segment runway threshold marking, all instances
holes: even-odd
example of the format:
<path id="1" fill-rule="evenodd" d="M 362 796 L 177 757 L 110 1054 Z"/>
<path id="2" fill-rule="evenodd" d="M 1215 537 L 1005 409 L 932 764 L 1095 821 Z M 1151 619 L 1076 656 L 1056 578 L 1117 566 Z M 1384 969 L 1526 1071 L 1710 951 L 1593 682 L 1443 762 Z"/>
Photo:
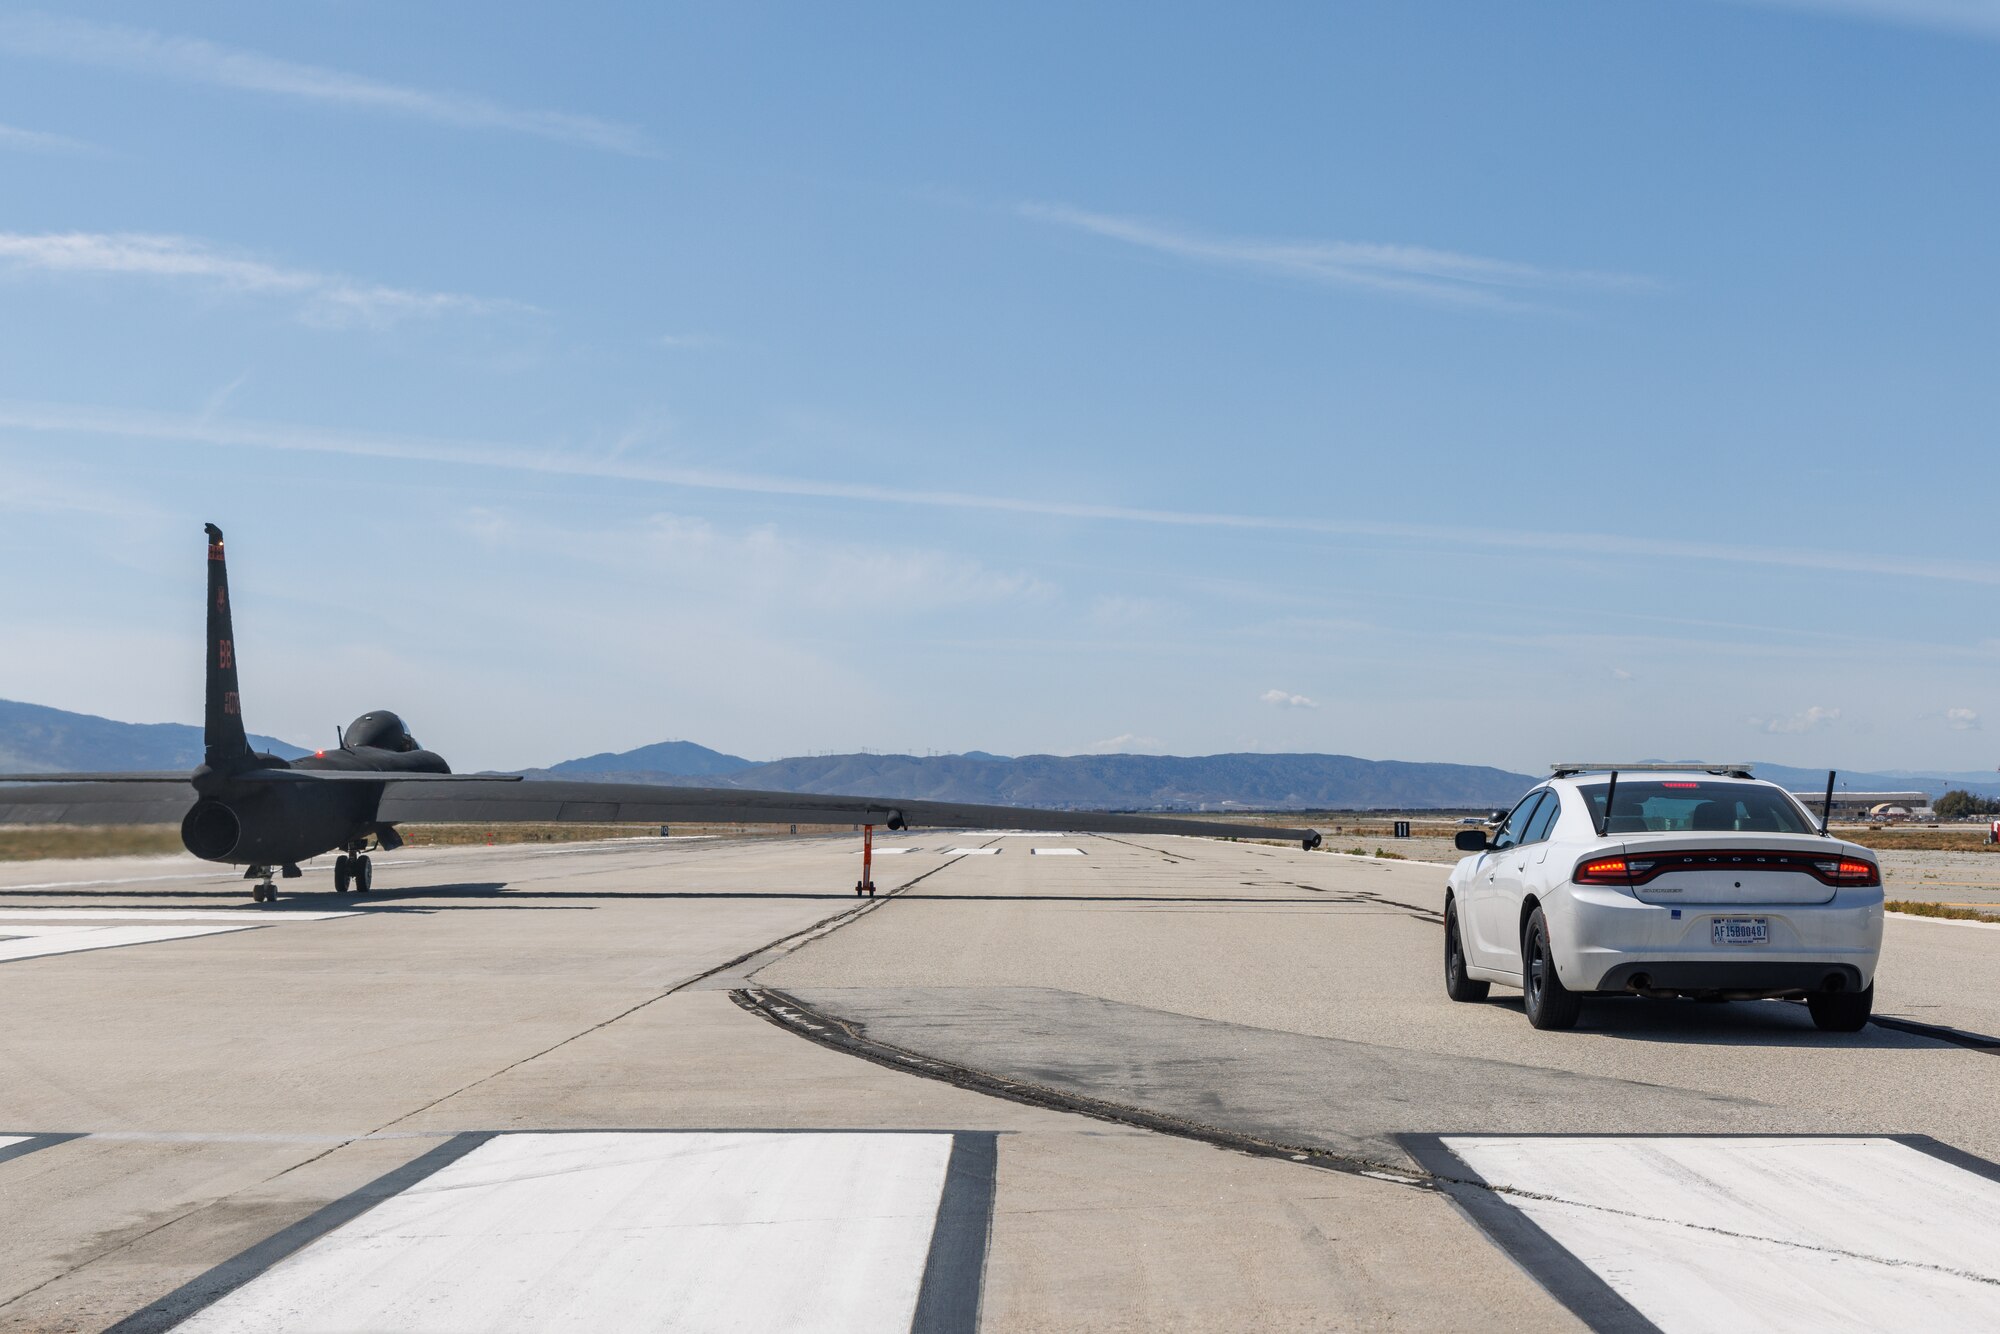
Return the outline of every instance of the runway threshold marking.
<path id="1" fill-rule="evenodd" d="M 167 1328 L 188 1332 L 397 1330 L 402 1331 L 800 1330 L 974 1330 L 991 1214 L 994 1136 L 929 1132 L 640 1132 L 506 1133 L 466 1137 L 432 1152 L 436 1166 L 405 1174 L 374 1207 L 333 1205 L 331 1226 L 309 1237 L 275 1238 L 114 1327 L 124 1334 Z"/>
<path id="2" fill-rule="evenodd" d="M 1597 1329 L 1826 1331 L 1922 1328 L 1928 1331 L 1992 1330 L 2000 1307 L 2000 1168 L 1921 1140 L 1888 1137 L 1446 1136 L 1433 1140 L 1467 1169 L 1458 1173 L 1493 1189 L 1454 1193 L 1483 1227 L 1571 1308 Z M 1423 1163 L 1442 1177 L 1452 1164 Z"/>
<path id="3" fill-rule="evenodd" d="M 250 907 L 231 909 L 95 908 L 53 908 L 0 906 L 0 931 L 8 930 L 7 922 L 75 921 L 196 921 L 262 924 L 270 920 L 317 921 L 356 915 L 359 910 L 315 911 Z"/>
<path id="4" fill-rule="evenodd" d="M 63 954 L 232 933 L 286 922 L 319 921 L 355 915 L 351 912 L 213 912 L 133 909 L 129 910 L 44 910 L 0 908 L 0 963 Z"/>
<path id="5" fill-rule="evenodd" d="M 62 927 L 0 923 L 0 962 L 11 962 L 37 957 L 230 933 L 258 928 L 264 923 L 248 922 L 239 925 L 158 925 Z"/>
<path id="6" fill-rule="evenodd" d="M 1083 849 L 1071 847 L 1036 847 L 1031 850 L 1031 855 L 1040 856 L 1082 856 L 1086 855 Z"/>
<path id="7" fill-rule="evenodd" d="M 947 855 L 956 856 L 976 856 L 999 855 L 1002 849 L 990 847 L 971 848 L 955 847 L 947 850 Z"/>

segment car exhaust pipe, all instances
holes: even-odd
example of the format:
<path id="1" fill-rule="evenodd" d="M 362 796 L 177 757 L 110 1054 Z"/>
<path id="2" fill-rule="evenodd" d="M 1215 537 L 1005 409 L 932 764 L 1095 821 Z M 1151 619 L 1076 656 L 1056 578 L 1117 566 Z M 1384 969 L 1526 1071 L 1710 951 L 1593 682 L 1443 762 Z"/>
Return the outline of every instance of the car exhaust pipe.
<path id="1" fill-rule="evenodd" d="M 1847 979 L 1843 973 L 1829 973 L 1823 981 L 1822 988 L 1826 993 L 1837 993 L 1842 992 L 1846 989 Z"/>

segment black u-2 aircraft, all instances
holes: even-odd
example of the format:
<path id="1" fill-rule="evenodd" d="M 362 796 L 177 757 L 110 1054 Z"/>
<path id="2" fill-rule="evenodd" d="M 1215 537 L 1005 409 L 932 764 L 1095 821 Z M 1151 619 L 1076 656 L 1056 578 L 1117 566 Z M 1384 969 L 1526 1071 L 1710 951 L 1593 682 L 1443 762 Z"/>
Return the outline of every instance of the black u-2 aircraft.
<path id="1" fill-rule="evenodd" d="M 341 734 L 339 748 L 291 761 L 250 749 L 244 726 L 222 531 L 208 524 L 205 760 L 191 773 L 64 773 L 0 775 L 0 824 L 110 824 L 179 822 L 183 845 L 200 859 L 245 867 L 256 902 L 276 901 L 275 873 L 297 878 L 301 861 L 332 851 L 336 892 L 369 892 L 373 879 L 369 851 L 401 847 L 398 824 L 531 822 L 849 824 L 898 830 L 915 826 L 1287 839 L 1315 849 L 1322 841 L 1317 831 L 1149 816 L 813 794 L 569 781 L 523 781 L 519 775 L 455 775 L 442 757 L 421 747 L 397 714 L 380 710 L 361 715 Z M 855 893 L 874 895 L 864 842 L 864 869 Z"/>

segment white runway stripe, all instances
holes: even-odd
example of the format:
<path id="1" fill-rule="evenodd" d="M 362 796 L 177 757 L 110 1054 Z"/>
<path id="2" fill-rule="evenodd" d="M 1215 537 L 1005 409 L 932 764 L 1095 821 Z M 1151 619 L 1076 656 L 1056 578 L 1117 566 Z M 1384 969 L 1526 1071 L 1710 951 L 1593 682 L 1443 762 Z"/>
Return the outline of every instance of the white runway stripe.
<path id="1" fill-rule="evenodd" d="M 1922 1329 L 1931 1334 L 2000 1327 L 2000 1184 L 1887 1138 L 1601 1137 L 1445 1137 L 1444 1144 L 1489 1183 L 1552 1198 L 1504 1197 L 1664 1331 L 1804 1331 Z"/>
<path id="2" fill-rule="evenodd" d="M 1081 856 L 1086 855 L 1082 849 L 1071 847 L 1038 847 L 1031 850 L 1032 855 L 1041 856 Z"/>
<path id="3" fill-rule="evenodd" d="M 330 1233 L 176 1327 L 191 1334 L 225 1331 L 591 1331 L 623 1330 L 874 1331 L 910 1328 L 953 1142 L 947 1133 L 581 1133 L 502 1135 Z"/>
<path id="4" fill-rule="evenodd" d="M 119 925 L 59 927 L 37 924 L 0 923 L 0 962 L 115 947 L 181 939 L 253 929 L 266 923 L 245 921 L 237 925 Z"/>
<path id="5" fill-rule="evenodd" d="M 248 907 L 235 909 L 47 908 L 0 906 L 0 932 L 8 932 L 12 923 L 82 920 L 147 921 L 197 921 L 260 925 L 275 921 L 320 921 L 356 915 L 356 910 L 336 911 L 301 911 L 278 907 Z"/>
<path id="6" fill-rule="evenodd" d="M 983 855 L 998 855 L 1001 849 L 984 847 L 980 848 L 972 848 L 956 847 L 947 850 L 948 855 L 960 856 Z"/>
<path id="7" fill-rule="evenodd" d="M 30 1137 L 26 1136 L 14 1136 L 0 1135 L 0 1150 L 4 1150 L 9 1147 L 23 1143 Z"/>

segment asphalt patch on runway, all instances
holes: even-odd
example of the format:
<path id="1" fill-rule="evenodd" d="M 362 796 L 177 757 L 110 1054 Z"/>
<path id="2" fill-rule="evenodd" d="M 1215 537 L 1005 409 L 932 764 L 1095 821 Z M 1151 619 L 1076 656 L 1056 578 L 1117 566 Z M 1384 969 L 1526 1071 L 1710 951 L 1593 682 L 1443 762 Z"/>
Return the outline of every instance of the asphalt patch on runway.
<path id="1" fill-rule="evenodd" d="M 1614 1131 L 1637 1125 L 1707 1129 L 1762 1129 L 1780 1118 L 1797 1129 L 1798 1111 L 1704 1091 L 1251 1027 L 1045 988 L 972 987 L 968 988 L 807 988 L 788 993 L 753 990 L 736 993 L 739 1003 L 807 1037 L 869 1057 L 958 1083 L 985 1077 L 999 1096 L 1071 1100 L 1073 1109 L 1259 1152 L 1307 1151 L 1355 1168 L 1408 1172 L 1410 1160 L 1399 1137 L 1410 1133 L 1552 1129 Z"/>

